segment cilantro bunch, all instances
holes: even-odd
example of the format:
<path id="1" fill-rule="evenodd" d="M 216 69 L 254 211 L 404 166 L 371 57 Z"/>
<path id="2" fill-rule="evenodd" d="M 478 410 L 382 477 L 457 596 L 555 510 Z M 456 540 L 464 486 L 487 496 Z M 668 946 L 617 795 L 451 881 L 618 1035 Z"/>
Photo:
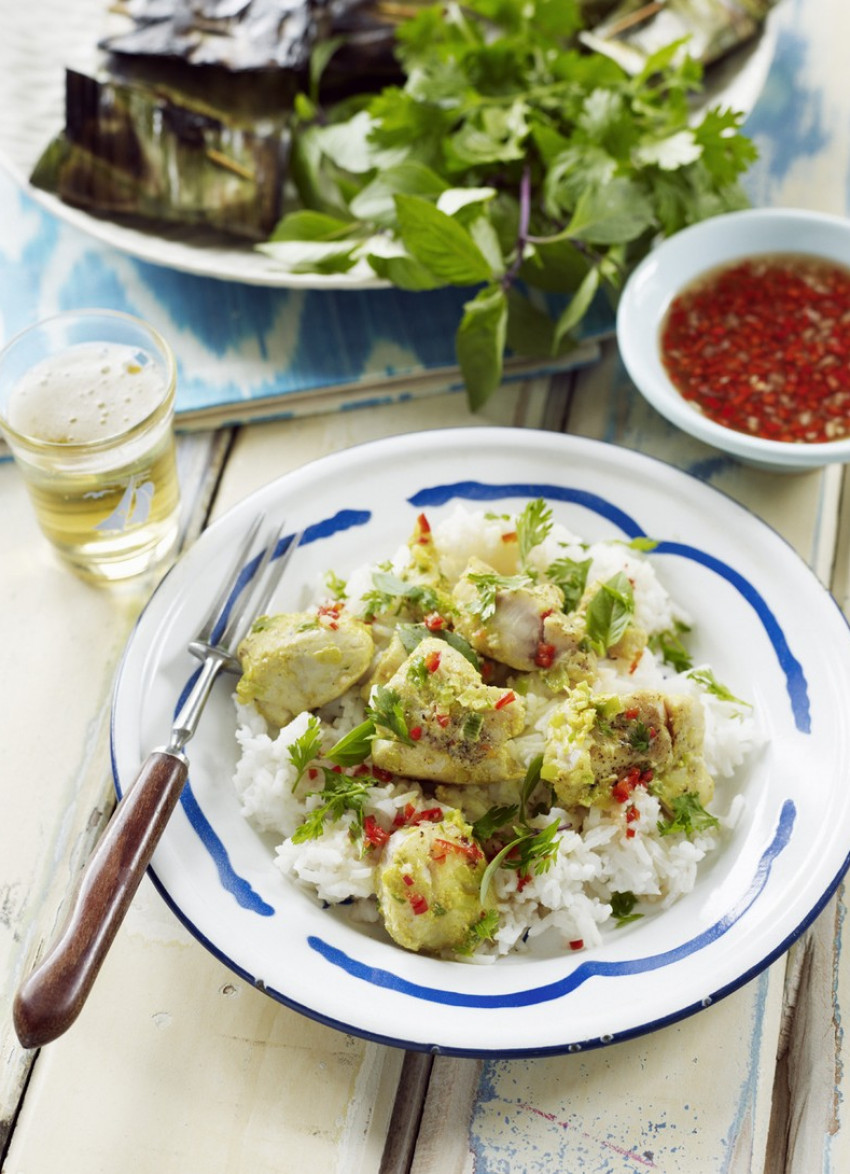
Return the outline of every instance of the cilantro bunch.
<path id="1" fill-rule="evenodd" d="M 502 380 L 504 350 L 538 358 L 563 354 L 575 345 L 579 326 L 600 289 L 614 296 L 631 268 L 658 236 L 746 203 L 737 181 L 757 152 L 739 130 L 741 114 L 717 108 L 691 122 L 691 98 L 701 87 L 701 67 L 687 56 L 682 41 L 656 52 L 634 77 L 608 57 L 579 48 L 580 7 L 577 0 L 447 0 L 420 11 L 397 27 L 397 53 L 406 81 L 371 95 L 361 93 L 325 111 L 318 102 L 320 72 L 335 46 L 327 46 L 315 64 L 313 93 L 298 96 L 290 172 L 299 200 L 262 248 L 293 272 L 346 273 L 356 266 L 409 291 L 452 285 L 470 289 L 454 342 L 472 408 L 479 408 Z"/>

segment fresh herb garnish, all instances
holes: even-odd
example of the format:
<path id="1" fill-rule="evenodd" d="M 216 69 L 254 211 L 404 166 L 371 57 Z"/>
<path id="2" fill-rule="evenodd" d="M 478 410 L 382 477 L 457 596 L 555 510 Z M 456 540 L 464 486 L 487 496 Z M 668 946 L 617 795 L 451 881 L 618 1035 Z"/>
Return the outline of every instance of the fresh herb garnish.
<path id="1" fill-rule="evenodd" d="M 492 940 L 499 926 L 499 914 L 495 908 L 482 912 L 480 918 L 470 927 L 464 943 L 455 951 L 460 955 L 472 955 L 482 943 Z"/>
<path id="2" fill-rule="evenodd" d="M 688 836 L 718 826 L 719 821 L 702 806 L 695 793 L 685 792 L 666 803 L 671 813 L 669 818 L 659 821 L 658 828 L 660 834 L 665 835 L 681 832 Z"/>
<path id="3" fill-rule="evenodd" d="M 477 669 L 480 669 L 480 657 L 465 639 L 453 630 L 443 628 L 432 631 L 423 624 L 401 624 L 395 629 L 407 654 L 412 653 L 421 641 L 426 638 L 436 638 L 441 639 L 463 655 L 465 659 Z"/>
<path id="4" fill-rule="evenodd" d="M 322 738 L 321 725 L 318 718 L 314 715 L 309 715 L 306 729 L 287 749 L 288 756 L 297 773 L 291 790 L 295 790 L 308 767 L 321 753 Z"/>
<path id="5" fill-rule="evenodd" d="M 698 683 L 708 692 L 723 700 L 750 707 L 749 703 L 737 697 L 727 688 L 716 679 L 711 669 L 704 667 L 690 671 L 687 675 Z"/>
<path id="6" fill-rule="evenodd" d="M 660 633 L 655 633 L 649 636 L 649 646 L 652 651 L 661 656 L 664 662 L 668 664 L 678 672 L 682 672 L 691 668 L 693 663 L 691 655 L 682 640 L 682 635 L 690 631 L 690 627 L 680 621 L 676 621 L 674 629 L 668 629 Z"/>
<path id="7" fill-rule="evenodd" d="M 511 576 L 500 575 L 494 572 L 482 572 L 480 573 L 470 573 L 467 578 L 477 589 L 477 599 L 469 608 L 484 621 L 492 617 L 495 612 L 498 592 L 520 589 L 534 585 L 529 576 L 523 574 Z"/>
<path id="8" fill-rule="evenodd" d="M 737 180 L 757 156 L 754 144 L 740 132 L 743 114 L 716 107 L 694 118 L 689 97 L 701 88 L 702 68 L 686 55 L 682 41 L 651 54 L 638 74 L 630 75 L 607 56 L 580 49 L 581 6 L 575 0 L 467 0 L 461 8 L 447 4 L 423 8 L 396 28 L 397 55 L 406 80 L 372 95 L 359 95 L 325 111 L 317 107 L 316 75 L 328 52 L 314 69 L 312 91 L 297 96 L 291 174 L 301 201 L 260 248 L 292 272 L 344 273 L 359 264 L 402 289 L 479 286 L 466 302 L 454 343 L 472 408 L 479 408 L 502 381 L 504 350 L 549 359 L 571 349 L 598 290 L 616 291 L 659 234 L 668 235 L 693 222 L 747 204 Z M 563 295 L 559 302 L 540 306 L 537 290 Z"/>
<path id="9" fill-rule="evenodd" d="M 328 570 L 325 575 L 324 581 L 328 589 L 331 593 L 334 599 L 341 600 L 347 598 L 346 594 L 347 582 L 336 575 L 333 570 Z"/>
<path id="10" fill-rule="evenodd" d="M 642 918 L 643 914 L 633 912 L 637 899 L 636 895 L 630 891 L 612 892 L 610 901 L 613 917 L 619 927 Z"/>
<path id="11" fill-rule="evenodd" d="M 516 528 L 520 565 L 525 568 L 530 553 L 533 548 L 543 542 L 551 530 L 552 526 L 552 512 L 543 499 L 539 498 L 528 502 L 516 520 Z"/>
<path id="12" fill-rule="evenodd" d="M 375 735 L 375 722 L 368 718 L 363 722 L 359 724 L 338 740 L 325 756 L 330 761 L 337 765 L 345 767 L 359 765 L 371 754 L 372 741 Z"/>
<path id="13" fill-rule="evenodd" d="M 480 736 L 484 721 L 483 714 L 477 711 L 469 711 L 464 718 L 461 732 L 463 740 L 469 742 L 477 742 Z"/>
<path id="14" fill-rule="evenodd" d="M 425 612 L 440 610 L 440 599 L 435 590 L 427 585 L 407 582 L 391 572 L 378 570 L 372 574 L 373 589 L 364 594 L 365 618 L 370 619 L 389 611 L 398 608 L 404 603 L 410 603 Z"/>
<path id="15" fill-rule="evenodd" d="M 347 812 L 353 812 L 355 816 L 354 833 L 359 835 L 362 831 L 363 817 L 363 807 L 370 789 L 375 785 L 376 780 L 367 776 L 356 778 L 337 772 L 324 767 L 325 786 L 318 794 L 324 802 L 309 812 L 304 820 L 290 837 L 295 844 L 318 838 L 323 834 L 325 821 L 336 822 Z"/>
<path id="16" fill-rule="evenodd" d="M 501 867 L 509 868 L 524 876 L 533 872 L 538 874 L 547 870 L 551 865 L 557 852 L 559 841 L 557 834 L 560 822 L 556 819 L 541 830 L 535 830 L 526 825 L 514 827 L 515 835 L 493 858 L 488 864 L 482 877 L 480 889 L 480 898 L 483 902 L 494 874 Z"/>
<path id="17" fill-rule="evenodd" d="M 650 731 L 646 724 L 639 720 L 636 720 L 629 725 L 627 733 L 627 739 L 630 747 L 635 751 L 639 753 L 643 753 L 649 750 L 651 738 Z"/>
<path id="18" fill-rule="evenodd" d="M 374 721 L 375 725 L 388 730 L 398 740 L 409 746 L 415 745 L 414 741 L 410 736 L 399 695 L 395 690 L 383 685 L 377 685 L 374 692 L 372 701 L 367 712 Z"/>
<path id="19" fill-rule="evenodd" d="M 564 596 L 563 612 L 571 612 L 577 607 L 584 592 L 592 559 L 578 561 L 563 557 L 552 562 L 547 569 L 547 577 L 560 588 Z"/>
<path id="20" fill-rule="evenodd" d="M 588 604 L 586 615 L 586 635 L 591 648 L 602 656 L 621 639 L 629 625 L 634 612 L 634 595 L 631 583 L 623 572 L 618 572 L 615 576 L 603 583 Z"/>

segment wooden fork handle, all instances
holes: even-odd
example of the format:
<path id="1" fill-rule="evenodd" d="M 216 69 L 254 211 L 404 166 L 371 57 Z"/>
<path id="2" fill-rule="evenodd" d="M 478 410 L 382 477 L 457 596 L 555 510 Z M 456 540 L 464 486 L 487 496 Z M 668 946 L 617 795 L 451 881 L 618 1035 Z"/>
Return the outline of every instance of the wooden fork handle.
<path id="1" fill-rule="evenodd" d="M 85 868 L 69 915 L 56 941 L 16 993 L 13 1010 L 15 1029 L 23 1047 L 36 1048 L 58 1037 L 70 1027 L 82 1008 L 183 788 L 189 770 L 185 756 L 158 749 L 147 758 L 134 782 L 120 802 Z"/>

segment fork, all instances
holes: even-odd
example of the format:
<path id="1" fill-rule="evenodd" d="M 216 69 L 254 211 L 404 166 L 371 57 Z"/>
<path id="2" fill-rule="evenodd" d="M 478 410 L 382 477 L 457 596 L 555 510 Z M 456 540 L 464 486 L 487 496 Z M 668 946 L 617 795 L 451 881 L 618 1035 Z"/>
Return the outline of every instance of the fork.
<path id="1" fill-rule="evenodd" d="M 253 559 L 248 558 L 264 522 L 263 515 L 257 516 L 245 535 L 228 574 L 202 626 L 187 648 L 203 662 L 176 714 L 167 746 L 152 751 L 117 805 L 105 831 L 83 871 L 69 913 L 57 939 L 17 991 L 13 1008 L 15 1030 L 24 1048 L 41 1047 L 66 1031 L 79 1015 L 186 782 L 189 765 L 184 749 L 194 733 L 213 685 L 221 671 L 241 672 L 236 650 L 254 618 L 264 612 L 301 537 L 285 542 L 283 525 L 275 528 Z"/>

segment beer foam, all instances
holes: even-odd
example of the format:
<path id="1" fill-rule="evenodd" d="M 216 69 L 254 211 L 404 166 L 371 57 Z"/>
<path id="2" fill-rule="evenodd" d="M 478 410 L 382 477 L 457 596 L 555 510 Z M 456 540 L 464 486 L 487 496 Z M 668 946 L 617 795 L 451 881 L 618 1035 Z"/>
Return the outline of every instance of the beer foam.
<path id="1" fill-rule="evenodd" d="M 162 401 L 164 389 L 163 374 L 150 355 L 138 348 L 116 343 L 86 343 L 71 347 L 34 365 L 13 388 L 8 403 L 8 422 L 19 433 L 50 443 L 77 444 L 100 442 L 122 435 L 148 417 Z"/>

